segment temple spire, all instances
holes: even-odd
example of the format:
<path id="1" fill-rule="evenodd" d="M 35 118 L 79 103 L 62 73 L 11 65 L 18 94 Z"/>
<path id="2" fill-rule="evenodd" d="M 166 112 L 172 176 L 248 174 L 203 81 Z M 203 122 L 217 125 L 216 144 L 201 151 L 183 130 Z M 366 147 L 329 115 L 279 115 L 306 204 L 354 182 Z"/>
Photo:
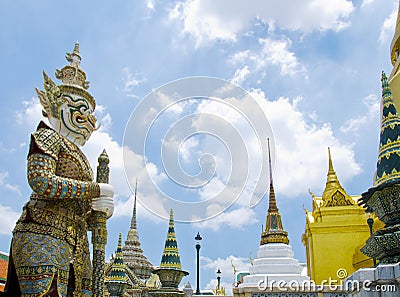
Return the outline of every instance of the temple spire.
<path id="1" fill-rule="evenodd" d="M 268 212 L 273 211 L 278 211 L 274 189 L 273 184 L 272 168 L 270 150 L 269 138 L 267 139 L 268 143 L 268 151 L 269 163 L 270 181 L 270 188 L 269 203 L 269 207 Z"/>
<path id="2" fill-rule="evenodd" d="M 387 183 L 400 181 L 400 117 L 393 100 L 391 89 L 388 83 L 388 79 L 383 71 L 381 81 L 382 81 L 381 124 L 379 151 L 376 175 L 374 185 L 377 186 Z"/>
<path id="3" fill-rule="evenodd" d="M 137 193 L 137 178 L 136 180 L 135 191 L 134 198 L 134 202 L 133 213 L 131 223 L 131 229 L 133 229 L 137 230 L 137 226 L 136 209 Z"/>
<path id="4" fill-rule="evenodd" d="M 270 149 L 269 138 L 268 139 L 268 152 L 269 162 L 270 178 L 270 182 L 269 205 L 266 220 L 266 225 L 265 229 L 262 233 L 261 238 L 260 245 L 271 243 L 282 243 L 287 244 L 289 243 L 288 234 L 283 228 L 282 223 L 281 217 L 277 206 L 275 194 L 273 184 L 272 169 Z"/>
<path id="5" fill-rule="evenodd" d="M 323 206 L 327 207 L 332 206 L 338 206 L 353 205 L 354 202 L 341 185 L 334 169 L 331 154 L 329 146 L 328 149 L 328 168 L 327 179 L 324 191 L 322 195 Z"/>
<path id="6" fill-rule="evenodd" d="M 328 168 L 327 179 L 324 191 L 322 197 L 323 200 L 325 201 L 329 195 L 330 192 L 337 189 L 342 188 L 340 184 L 335 171 L 333 167 L 330 149 L 328 146 Z"/>
<path id="7" fill-rule="evenodd" d="M 160 268 L 176 269 L 179 270 L 181 269 L 181 265 L 179 252 L 174 228 L 174 224 L 173 209 L 171 209 L 170 212 L 169 228 L 161 261 Z"/>
<path id="8" fill-rule="evenodd" d="M 153 269 L 153 265 L 149 261 L 143 253 L 143 250 L 142 250 L 137 227 L 137 217 L 136 213 L 137 211 L 136 207 L 137 195 L 137 179 L 136 182 L 134 198 L 134 203 L 130 229 L 128 232 L 127 238 L 125 242 L 125 245 L 122 249 L 125 264 L 142 280 L 147 280 L 151 275 Z"/>

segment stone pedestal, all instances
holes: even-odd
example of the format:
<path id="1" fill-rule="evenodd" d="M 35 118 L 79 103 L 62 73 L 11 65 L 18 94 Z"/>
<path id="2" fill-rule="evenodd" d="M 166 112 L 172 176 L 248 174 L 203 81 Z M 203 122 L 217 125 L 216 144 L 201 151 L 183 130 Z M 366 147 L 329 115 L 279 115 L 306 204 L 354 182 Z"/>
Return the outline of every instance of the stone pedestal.
<path id="1" fill-rule="evenodd" d="M 149 291 L 149 296 L 152 297 L 185 297 L 187 296 L 185 292 L 176 289 L 168 288 L 164 288 L 162 289 Z"/>
<path id="2" fill-rule="evenodd" d="M 184 276 L 188 275 L 189 273 L 185 271 L 178 269 L 158 268 L 153 271 L 153 273 L 157 274 L 160 280 L 161 284 L 161 288 L 157 290 L 153 290 L 149 292 L 149 297 L 186 297 L 186 293 L 178 289 L 179 284 Z"/>
<path id="3" fill-rule="evenodd" d="M 400 296 L 400 263 L 395 264 L 380 265 L 375 268 L 366 268 L 358 270 L 349 277 L 348 277 L 344 283 L 344 291 L 347 292 L 349 297 L 396 297 Z"/>

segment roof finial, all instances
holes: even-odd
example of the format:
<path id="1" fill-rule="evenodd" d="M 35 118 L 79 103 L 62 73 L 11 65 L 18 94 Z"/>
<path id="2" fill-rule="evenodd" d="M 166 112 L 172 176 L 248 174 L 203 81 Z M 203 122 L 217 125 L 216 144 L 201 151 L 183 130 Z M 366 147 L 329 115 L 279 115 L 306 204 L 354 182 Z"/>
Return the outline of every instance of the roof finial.
<path id="1" fill-rule="evenodd" d="M 273 183 L 272 166 L 271 156 L 270 151 L 270 145 L 269 138 L 267 138 L 268 146 L 269 165 L 270 177 L 270 189 L 269 202 L 269 206 L 268 211 L 278 211 L 277 205 L 276 203 L 276 199 L 274 191 Z"/>
<path id="2" fill-rule="evenodd" d="M 269 163 L 270 179 L 270 184 L 274 183 L 273 182 L 272 177 L 272 166 L 271 161 L 270 146 L 269 138 L 267 138 L 268 146 L 268 151 Z"/>
<path id="3" fill-rule="evenodd" d="M 74 54 L 78 54 L 79 56 L 79 43 L 80 42 L 76 41 L 73 52 Z"/>
<path id="4" fill-rule="evenodd" d="M 387 77 L 384 71 L 382 71 L 381 81 L 382 83 L 382 95 L 383 99 L 386 99 L 387 97 L 391 97 L 392 93 L 391 94 L 391 90 L 389 86 Z"/>
<path id="5" fill-rule="evenodd" d="M 169 224 L 170 228 L 172 226 L 173 228 L 174 224 L 174 213 L 172 207 L 170 210 L 170 217 Z"/>
<path id="6" fill-rule="evenodd" d="M 137 225 L 136 210 L 137 193 L 137 180 L 136 178 L 135 190 L 134 199 L 134 203 L 132 219 L 131 224 L 131 229 L 135 229 L 135 230 L 137 229 Z"/>
<path id="7" fill-rule="evenodd" d="M 328 184 L 334 183 L 338 183 L 338 179 L 335 171 L 333 167 L 331 155 L 330 151 L 330 147 L 328 147 L 328 166 L 327 181 L 326 185 L 328 188 Z"/>
<path id="8" fill-rule="evenodd" d="M 71 62 L 69 63 L 77 68 L 80 68 L 81 57 L 79 51 L 79 44 L 77 41 L 74 46 L 73 52 L 71 53 L 66 53 L 66 58 L 68 62 Z"/>
<path id="9" fill-rule="evenodd" d="M 120 249 L 122 248 L 122 233 L 119 233 L 118 245 L 117 248 Z"/>

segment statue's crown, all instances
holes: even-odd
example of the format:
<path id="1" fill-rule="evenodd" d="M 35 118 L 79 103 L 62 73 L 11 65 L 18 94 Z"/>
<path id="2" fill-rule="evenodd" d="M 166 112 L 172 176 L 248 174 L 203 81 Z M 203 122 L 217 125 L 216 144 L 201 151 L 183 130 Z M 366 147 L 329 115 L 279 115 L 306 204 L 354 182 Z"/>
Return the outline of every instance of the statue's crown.
<path id="1" fill-rule="evenodd" d="M 81 87 L 87 90 L 89 87 L 89 83 L 86 79 L 86 74 L 80 67 L 81 57 L 79 53 L 79 44 L 80 43 L 76 42 L 72 53 L 66 53 L 66 60 L 71 64 L 64 66 L 61 70 L 57 69 L 55 74 L 56 78 L 62 81 L 64 85 L 73 85 Z"/>

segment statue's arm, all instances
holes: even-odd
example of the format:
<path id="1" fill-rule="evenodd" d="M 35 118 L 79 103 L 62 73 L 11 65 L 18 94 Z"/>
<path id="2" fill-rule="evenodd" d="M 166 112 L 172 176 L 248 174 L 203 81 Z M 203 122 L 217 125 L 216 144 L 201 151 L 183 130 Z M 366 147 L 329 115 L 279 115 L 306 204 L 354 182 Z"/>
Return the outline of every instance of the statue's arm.
<path id="1" fill-rule="evenodd" d="M 82 181 L 60 177 L 55 174 L 58 155 L 62 142 L 62 137 L 56 132 L 48 127 L 42 122 L 36 132 L 32 134 L 28 158 L 27 175 L 29 184 L 33 191 L 40 195 L 50 198 L 74 198 L 91 199 L 100 195 L 100 188 L 98 183 L 89 181 Z"/>
<path id="2" fill-rule="evenodd" d="M 49 198 L 74 198 L 91 199 L 100 195 L 100 189 L 98 183 L 94 182 L 85 182 L 72 179 L 59 177 L 55 174 L 56 162 L 51 156 L 44 154 L 40 154 L 36 153 L 29 156 L 28 159 L 28 168 L 27 172 L 28 178 L 28 182 L 33 191 L 42 196 Z"/>

